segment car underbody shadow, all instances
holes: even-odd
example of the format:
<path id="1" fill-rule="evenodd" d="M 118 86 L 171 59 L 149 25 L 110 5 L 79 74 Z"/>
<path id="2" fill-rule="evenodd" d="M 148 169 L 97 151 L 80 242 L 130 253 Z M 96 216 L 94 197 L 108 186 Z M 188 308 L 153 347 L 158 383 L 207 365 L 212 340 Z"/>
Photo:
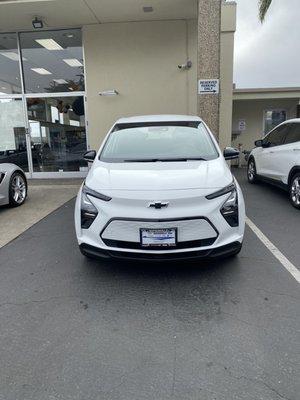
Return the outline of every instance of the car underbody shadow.
<path id="1" fill-rule="evenodd" d="M 171 275 L 175 275 L 179 277 L 189 276 L 190 277 L 218 273 L 222 274 L 222 271 L 228 271 L 228 269 L 236 269 L 239 264 L 239 256 L 234 257 L 229 257 L 221 259 L 209 260 L 192 260 L 170 261 L 159 262 L 155 261 L 138 261 L 118 260 L 110 259 L 106 260 L 85 258 L 83 263 L 85 268 L 88 268 L 92 272 L 93 271 L 97 276 L 97 270 L 100 276 L 104 271 L 109 274 L 116 274 L 132 276 L 143 276 L 146 278 L 156 278 L 160 276 Z"/>

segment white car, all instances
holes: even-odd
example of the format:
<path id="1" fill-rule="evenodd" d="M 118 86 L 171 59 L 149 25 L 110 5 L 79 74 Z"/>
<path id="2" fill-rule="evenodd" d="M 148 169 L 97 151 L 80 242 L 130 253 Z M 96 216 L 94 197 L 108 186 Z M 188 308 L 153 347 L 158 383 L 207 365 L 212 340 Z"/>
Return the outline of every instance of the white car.
<path id="1" fill-rule="evenodd" d="M 254 183 L 258 180 L 263 180 L 281 187 L 289 192 L 290 200 L 293 206 L 300 209 L 300 119 L 294 119 L 286 121 L 279 125 L 271 131 L 261 140 L 255 142 L 256 147 L 251 151 L 248 161 L 248 169 L 247 173 L 249 182 Z"/>
<path id="2" fill-rule="evenodd" d="M 86 256 L 97 257 L 148 260 L 172 260 L 229 256 L 237 254 L 242 247 L 245 219 L 244 201 L 240 187 L 234 178 L 214 137 L 201 118 L 188 116 L 161 115 L 155 116 L 124 118 L 117 121 L 106 137 L 99 151 L 87 151 L 84 159 L 93 163 L 84 183 L 78 193 L 75 209 L 75 221 L 77 237 L 81 252 Z M 238 157 L 239 151 L 227 147 L 224 151 L 225 158 L 231 159 Z"/>

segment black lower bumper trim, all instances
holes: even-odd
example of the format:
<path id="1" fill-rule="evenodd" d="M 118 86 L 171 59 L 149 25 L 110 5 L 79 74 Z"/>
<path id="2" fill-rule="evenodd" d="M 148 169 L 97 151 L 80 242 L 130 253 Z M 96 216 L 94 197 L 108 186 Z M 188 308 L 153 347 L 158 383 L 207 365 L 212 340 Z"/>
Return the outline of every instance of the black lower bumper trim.
<path id="1" fill-rule="evenodd" d="M 119 251 L 106 250 L 85 244 L 81 244 L 79 247 L 82 254 L 93 258 L 112 259 L 117 259 L 141 261 L 176 261 L 185 260 L 204 259 L 214 259 L 226 257 L 236 254 L 240 251 L 242 247 L 242 243 L 238 242 L 234 242 L 227 245 L 218 247 L 213 249 L 187 252 L 173 253 L 155 254 L 151 253 L 138 253 Z"/>
<path id="2" fill-rule="evenodd" d="M 143 247 L 140 243 L 136 242 L 119 241 L 115 240 L 103 239 L 102 237 L 103 242 L 109 247 L 113 247 L 123 249 L 121 248 L 132 249 L 137 249 L 145 251 L 145 252 L 153 250 L 163 251 L 165 248 L 159 246 Z M 210 238 L 206 239 L 190 241 L 181 242 L 177 242 L 176 247 L 176 249 L 185 249 L 199 247 L 210 246 L 216 241 L 217 237 L 213 237 L 215 238 Z"/>

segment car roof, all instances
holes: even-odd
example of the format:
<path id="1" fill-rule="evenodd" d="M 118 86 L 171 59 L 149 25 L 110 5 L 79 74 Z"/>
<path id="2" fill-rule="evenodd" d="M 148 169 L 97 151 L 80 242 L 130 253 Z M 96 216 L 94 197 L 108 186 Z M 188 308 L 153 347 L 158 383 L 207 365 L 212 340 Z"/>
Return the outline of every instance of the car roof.
<path id="1" fill-rule="evenodd" d="M 201 122 L 202 120 L 201 118 L 197 116 L 183 115 L 148 115 L 144 116 L 136 116 L 124 118 L 121 118 L 116 121 L 116 124 L 123 123 L 136 123 L 161 122 L 184 122 L 197 121 Z"/>

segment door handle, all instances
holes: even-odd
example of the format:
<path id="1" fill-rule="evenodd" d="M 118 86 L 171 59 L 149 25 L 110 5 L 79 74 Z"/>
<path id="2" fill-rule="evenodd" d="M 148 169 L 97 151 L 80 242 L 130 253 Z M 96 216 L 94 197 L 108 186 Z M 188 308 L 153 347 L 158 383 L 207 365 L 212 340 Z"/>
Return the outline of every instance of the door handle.
<path id="1" fill-rule="evenodd" d="M 300 148 L 294 148 L 293 151 L 300 151 Z"/>
<path id="2" fill-rule="evenodd" d="M 275 151 L 270 151 L 269 154 L 273 154 L 274 152 Z"/>

